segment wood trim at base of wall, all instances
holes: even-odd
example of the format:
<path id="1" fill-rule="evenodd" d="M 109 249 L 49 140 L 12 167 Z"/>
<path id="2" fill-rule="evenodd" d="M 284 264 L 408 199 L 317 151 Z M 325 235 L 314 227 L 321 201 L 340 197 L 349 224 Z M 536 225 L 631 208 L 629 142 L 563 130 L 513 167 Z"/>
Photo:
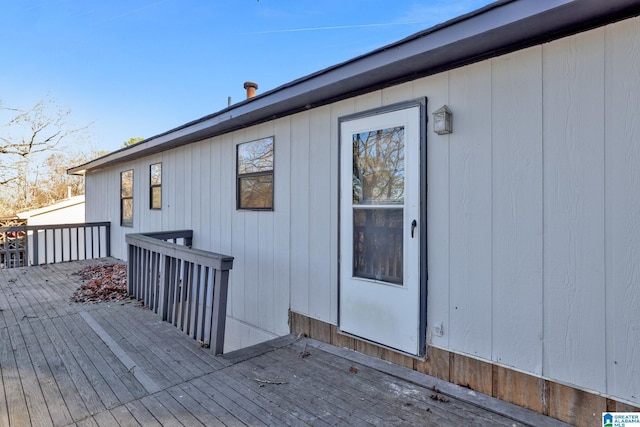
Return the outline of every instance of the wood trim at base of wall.
<path id="1" fill-rule="evenodd" d="M 340 347 L 351 349 L 370 356 L 376 357 L 461 386 L 504 400 L 577 426 L 587 426 L 600 425 L 603 412 L 640 412 L 640 407 L 636 407 L 608 398 L 486 362 L 474 358 L 433 347 L 428 348 L 426 360 L 421 360 L 338 332 L 337 326 L 291 311 L 289 311 L 289 322 L 291 333 L 304 334 L 309 337 Z"/>

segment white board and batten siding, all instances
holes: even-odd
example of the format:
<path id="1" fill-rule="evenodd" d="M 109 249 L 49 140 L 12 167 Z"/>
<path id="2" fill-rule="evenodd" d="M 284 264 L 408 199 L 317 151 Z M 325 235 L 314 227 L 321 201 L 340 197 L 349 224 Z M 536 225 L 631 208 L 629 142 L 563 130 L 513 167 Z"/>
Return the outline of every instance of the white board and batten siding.
<path id="1" fill-rule="evenodd" d="M 545 103 L 555 108 L 544 110 L 544 222 L 545 226 L 544 245 L 545 355 L 545 374 L 570 381 L 580 378 L 586 388 L 601 388 L 606 382 L 606 345 L 599 345 L 604 342 L 606 321 L 605 300 L 605 178 L 605 145 L 618 142 L 604 139 L 605 77 L 604 67 L 605 29 L 600 29 L 581 36 L 558 41 L 544 47 L 545 61 L 543 65 Z M 584 361 L 576 365 L 575 360 Z"/>
<path id="2" fill-rule="evenodd" d="M 337 319 L 339 117 L 426 96 L 428 115 L 445 104 L 452 108 L 454 132 L 447 136 L 436 136 L 428 125 L 427 143 L 428 299 L 428 341 L 431 345 L 640 405 L 640 119 L 640 19 L 636 18 L 332 104 L 87 175 L 87 221 L 112 220 L 114 256 L 125 258 L 124 234 L 130 232 L 194 228 L 194 246 L 235 256 L 231 277 L 227 342 L 232 349 L 288 333 L 287 309 L 334 324 Z M 273 212 L 244 212 L 235 210 L 235 145 L 267 136 L 275 136 L 275 208 Z M 134 228 L 119 228 L 119 171 L 134 168 Z M 163 210 L 148 210 L 148 167 L 159 160 L 163 162 Z M 442 324 L 443 335 L 433 333 Z"/>
<path id="3" fill-rule="evenodd" d="M 429 312 L 430 327 L 443 322 L 446 333 L 440 338 L 429 328 L 432 344 L 561 382 L 638 404 L 640 399 L 640 172 L 640 51 L 640 22 L 637 18 L 448 72 L 447 103 L 454 112 L 454 133 L 446 137 L 429 136 Z"/>
<path id="4" fill-rule="evenodd" d="M 640 24 L 638 18 L 605 28 L 605 104 L 603 110 L 605 126 L 604 168 L 605 240 L 605 303 L 598 307 L 606 313 L 606 338 L 602 342 L 606 348 L 607 376 L 608 391 L 612 394 L 630 399 L 636 403 L 640 402 L 640 233 L 640 119 L 640 39 Z M 629 372 L 629 367 L 633 367 L 633 371 Z"/>

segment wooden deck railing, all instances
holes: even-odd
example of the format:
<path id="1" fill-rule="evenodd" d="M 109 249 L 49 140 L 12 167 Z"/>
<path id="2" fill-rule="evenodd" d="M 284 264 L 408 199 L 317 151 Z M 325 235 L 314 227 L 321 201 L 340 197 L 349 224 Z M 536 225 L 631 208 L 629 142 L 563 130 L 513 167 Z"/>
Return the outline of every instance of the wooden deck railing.
<path id="1" fill-rule="evenodd" d="M 177 231 L 136 234 L 127 234 L 126 239 L 128 246 L 128 292 L 156 313 L 161 315 L 163 320 L 171 323 L 206 347 L 210 347 L 217 354 L 223 353 L 229 271 L 233 264 L 233 257 L 197 249 L 191 248 L 192 230 Z M 174 243 L 181 240 L 182 244 Z"/>
<path id="2" fill-rule="evenodd" d="M 110 222 L 95 222 L 91 223 L 84 223 L 53 225 L 40 225 L 0 227 L 0 264 L 5 268 L 19 267 L 87 259 L 111 256 L 110 233 Z"/>

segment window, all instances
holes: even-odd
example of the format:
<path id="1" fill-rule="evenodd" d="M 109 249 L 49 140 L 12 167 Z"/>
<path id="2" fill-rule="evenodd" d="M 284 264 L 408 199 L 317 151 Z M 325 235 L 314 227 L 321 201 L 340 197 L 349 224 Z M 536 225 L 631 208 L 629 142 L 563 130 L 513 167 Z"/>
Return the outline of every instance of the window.
<path id="1" fill-rule="evenodd" d="M 162 163 L 157 163 L 150 165 L 150 209 L 160 210 L 162 207 Z"/>
<path id="2" fill-rule="evenodd" d="M 121 191 L 121 222 L 121 226 L 133 227 L 133 170 L 128 170 L 121 173 L 121 181 L 120 185 Z"/>
<path id="3" fill-rule="evenodd" d="M 237 209 L 262 210 L 273 210 L 274 158 L 274 137 L 269 137 L 237 145 Z"/>

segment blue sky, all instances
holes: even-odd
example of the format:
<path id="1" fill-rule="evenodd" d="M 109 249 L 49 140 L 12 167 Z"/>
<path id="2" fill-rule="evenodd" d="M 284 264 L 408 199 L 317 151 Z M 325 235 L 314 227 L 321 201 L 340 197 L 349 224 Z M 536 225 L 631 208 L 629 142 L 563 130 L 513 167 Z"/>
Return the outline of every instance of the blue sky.
<path id="1" fill-rule="evenodd" d="M 203 0 L 0 0 L 0 98 L 2 105 L 27 109 L 47 95 L 72 112 L 70 119 L 79 126 L 91 123 L 90 132 L 93 148 L 103 150 L 117 150 L 128 138 L 153 136 L 226 107 L 228 96 L 236 103 L 245 97 L 243 83 L 248 80 L 259 82 L 259 94 L 306 75 L 365 53 L 452 18 L 489 4 L 490 0 L 431 1 L 383 0 Z"/>

